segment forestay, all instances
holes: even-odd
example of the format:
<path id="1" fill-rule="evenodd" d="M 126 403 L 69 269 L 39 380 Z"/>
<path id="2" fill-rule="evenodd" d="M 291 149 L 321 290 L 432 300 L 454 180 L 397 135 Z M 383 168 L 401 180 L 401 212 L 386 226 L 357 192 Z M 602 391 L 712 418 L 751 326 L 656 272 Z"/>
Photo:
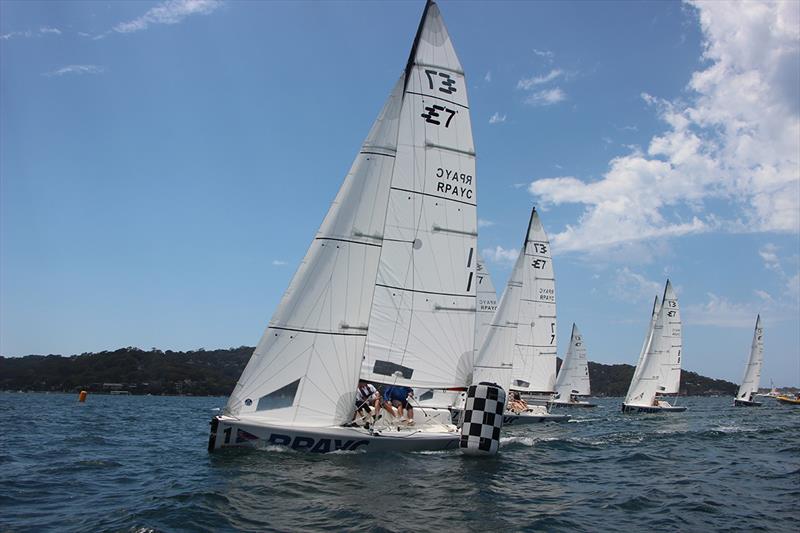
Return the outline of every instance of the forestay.
<path id="1" fill-rule="evenodd" d="M 395 160 L 404 77 L 399 80 L 365 141 L 324 220 L 228 401 L 226 412 L 231 415 L 261 418 L 284 425 L 325 426 L 342 423 L 350 418 L 366 338 L 369 315 L 380 256 L 390 183 Z"/>
<path id="2" fill-rule="evenodd" d="M 763 329 L 760 316 L 758 314 L 753 337 L 749 358 L 743 379 L 737 394 L 737 399 L 748 401 L 752 401 L 754 394 L 758 392 L 760 380 L 764 346 L 763 341 Z"/>
<path id="3" fill-rule="evenodd" d="M 563 361 L 556 380 L 555 389 L 558 396 L 561 400 L 567 400 L 571 395 L 586 396 L 590 395 L 590 385 L 587 356 L 587 351 L 581 334 L 576 325 L 573 323 L 569 347 Z"/>
<path id="4" fill-rule="evenodd" d="M 524 248 L 524 268 L 522 272 L 522 293 L 520 301 L 515 350 L 512 389 L 527 392 L 550 393 L 554 392 L 556 373 L 556 309 L 554 273 L 549 242 L 538 215 L 534 207 L 532 211 Z"/>
<path id="5" fill-rule="evenodd" d="M 477 236 L 475 161 L 465 77 L 436 4 L 428 3 L 408 62 L 401 109 L 396 160 L 391 182 L 387 216 L 361 376 L 368 380 L 425 388 L 464 387 L 472 368 L 475 332 Z"/>

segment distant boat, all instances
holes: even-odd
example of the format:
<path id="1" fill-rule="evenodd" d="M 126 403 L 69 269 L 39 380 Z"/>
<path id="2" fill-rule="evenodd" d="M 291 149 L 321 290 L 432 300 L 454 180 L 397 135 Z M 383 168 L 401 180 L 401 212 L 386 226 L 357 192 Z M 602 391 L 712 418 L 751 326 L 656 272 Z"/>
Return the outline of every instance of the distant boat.
<path id="1" fill-rule="evenodd" d="M 516 393 L 535 392 L 551 393 L 555 379 L 555 290 L 549 243 L 535 208 L 533 207 L 523 244 L 476 360 L 473 382 L 485 381 L 498 384 L 512 396 Z M 518 425 L 550 421 L 561 422 L 569 420 L 570 416 L 550 413 L 546 405 L 530 405 L 519 412 L 508 410 L 504 413 L 504 425 Z"/>
<path id="2" fill-rule="evenodd" d="M 776 398 L 782 395 L 774 384 L 773 380 L 770 380 L 770 391 L 767 393 L 756 393 L 755 396 L 761 397 Z"/>
<path id="3" fill-rule="evenodd" d="M 596 407 L 596 405 L 578 398 L 589 396 L 591 392 L 586 348 L 581 333 L 573 322 L 570 344 L 557 376 L 555 386 L 556 393 L 555 398 L 550 404 L 555 407 Z"/>
<path id="4" fill-rule="evenodd" d="M 685 411 L 686 407 L 673 406 L 666 400 L 666 395 L 677 393 L 680 376 L 682 345 L 682 328 L 678 301 L 670 282 L 667 280 L 661 304 L 656 298 L 646 339 L 627 394 L 622 406 L 622 411 L 628 413 L 637 413 L 676 412 Z M 654 312 L 658 306 L 658 313 Z"/>
<path id="5" fill-rule="evenodd" d="M 800 394 L 797 394 L 794 398 L 785 395 L 781 395 L 775 398 L 781 403 L 795 405 L 800 405 Z"/>
<path id="6" fill-rule="evenodd" d="M 110 393 L 110 395 L 130 395 L 130 392 L 126 390 L 111 390 Z"/>
<path id="7" fill-rule="evenodd" d="M 763 360 L 764 343 L 763 342 L 763 328 L 759 314 L 757 318 L 748 361 L 745 370 L 744 376 L 734 401 L 734 406 L 762 406 L 761 402 L 754 401 L 753 396 L 758 391 Z"/>
<path id="8" fill-rule="evenodd" d="M 448 421 L 429 420 L 420 412 L 413 426 L 396 426 L 386 429 L 351 426 L 359 377 L 378 384 L 435 389 L 463 387 L 473 362 L 475 307 L 475 258 L 477 242 L 475 158 L 464 74 L 437 5 L 427 1 L 406 67 L 371 129 L 322 224 L 233 391 L 222 414 L 212 419 L 208 451 L 223 447 L 277 445 L 310 452 L 447 450 L 458 446 L 460 431 Z"/>

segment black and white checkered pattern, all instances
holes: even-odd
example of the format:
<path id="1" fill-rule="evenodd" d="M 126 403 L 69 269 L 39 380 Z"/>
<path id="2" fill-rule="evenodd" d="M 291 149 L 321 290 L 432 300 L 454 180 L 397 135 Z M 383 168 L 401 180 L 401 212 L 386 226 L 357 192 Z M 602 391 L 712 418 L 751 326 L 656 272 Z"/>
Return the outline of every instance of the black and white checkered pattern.
<path id="1" fill-rule="evenodd" d="M 495 454 L 499 447 L 500 437 L 506 400 L 506 393 L 501 387 L 492 383 L 482 382 L 476 385 L 471 385 L 468 390 L 464 411 L 460 443 L 460 447 L 464 453 L 473 454 Z"/>

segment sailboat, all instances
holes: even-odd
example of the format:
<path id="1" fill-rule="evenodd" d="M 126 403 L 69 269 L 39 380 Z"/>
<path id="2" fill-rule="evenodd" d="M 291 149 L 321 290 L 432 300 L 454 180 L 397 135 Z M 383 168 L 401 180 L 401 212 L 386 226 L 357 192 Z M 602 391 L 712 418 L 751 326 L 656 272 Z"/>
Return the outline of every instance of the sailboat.
<path id="1" fill-rule="evenodd" d="M 360 378 L 378 384 L 441 389 L 464 385 L 472 366 L 475 322 L 477 225 L 474 151 L 464 73 L 436 3 L 427 1 L 405 69 L 373 125 L 320 228 L 235 387 L 222 414 L 212 419 L 208 450 L 231 446 L 282 446 L 309 452 L 331 452 L 336 450 L 387 451 L 443 450 L 458 447 L 459 431 L 449 421 L 416 419 L 414 426 L 346 427 L 354 415 L 356 386 Z"/>
<path id="2" fill-rule="evenodd" d="M 686 411 L 685 407 L 672 405 L 666 400 L 665 395 L 677 393 L 676 379 L 679 384 L 682 346 L 682 329 L 678 301 L 670 282 L 667 280 L 662 300 L 656 299 L 648 331 L 638 364 L 622 407 L 622 411 L 630 413 L 643 412 L 673 412 Z"/>
<path id="3" fill-rule="evenodd" d="M 754 394 L 758 391 L 762 367 L 764 346 L 763 341 L 763 327 L 761 321 L 760 316 L 758 314 L 752 341 L 750 353 L 743 379 L 734 401 L 734 406 L 762 406 L 761 402 L 754 401 Z"/>
<path id="4" fill-rule="evenodd" d="M 555 380 L 555 295 L 553 272 L 548 241 L 537 212 L 533 207 L 523 244 L 485 338 L 480 347 L 475 365 L 473 382 L 491 382 L 513 392 L 552 388 L 549 372 L 549 355 L 553 357 L 552 382 Z M 549 421 L 567 421 L 571 416 L 550 414 L 545 405 L 533 405 L 520 412 L 505 411 L 503 425 L 522 424 Z M 529 380 L 523 380 L 514 376 L 524 376 Z"/>
<path id="5" fill-rule="evenodd" d="M 555 407 L 595 407 L 597 405 L 578 399 L 582 396 L 590 396 L 590 382 L 587 357 L 587 351 L 581 333 L 573 322 L 570 344 L 557 376 L 555 385 L 556 395 L 551 405 Z"/>

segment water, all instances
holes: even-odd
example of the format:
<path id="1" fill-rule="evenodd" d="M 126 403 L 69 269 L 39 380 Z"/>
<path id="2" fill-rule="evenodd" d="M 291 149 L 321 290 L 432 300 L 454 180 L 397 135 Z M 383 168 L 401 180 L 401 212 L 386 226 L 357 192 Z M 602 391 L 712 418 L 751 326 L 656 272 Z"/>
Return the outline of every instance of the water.
<path id="1" fill-rule="evenodd" d="M 569 411 L 579 419 L 571 423 L 518 427 L 505 431 L 500 454 L 492 458 L 465 458 L 457 452 L 373 455 L 349 452 L 320 456 L 291 452 L 232 450 L 210 456 L 206 451 L 208 424 L 213 408 L 222 406 L 224 398 L 89 396 L 87 404 L 78 404 L 73 394 L 0 394 L 0 409 L 4 430 L 0 438 L 0 531 L 162 531 L 369 530 L 373 531 L 466 530 L 635 530 L 698 531 L 712 529 L 791 531 L 800 520 L 800 409 L 765 399 L 761 409 L 733 408 L 731 398 L 691 398 L 681 401 L 690 411 L 669 415 L 621 415 L 618 399 L 598 400 L 599 408 Z"/>

